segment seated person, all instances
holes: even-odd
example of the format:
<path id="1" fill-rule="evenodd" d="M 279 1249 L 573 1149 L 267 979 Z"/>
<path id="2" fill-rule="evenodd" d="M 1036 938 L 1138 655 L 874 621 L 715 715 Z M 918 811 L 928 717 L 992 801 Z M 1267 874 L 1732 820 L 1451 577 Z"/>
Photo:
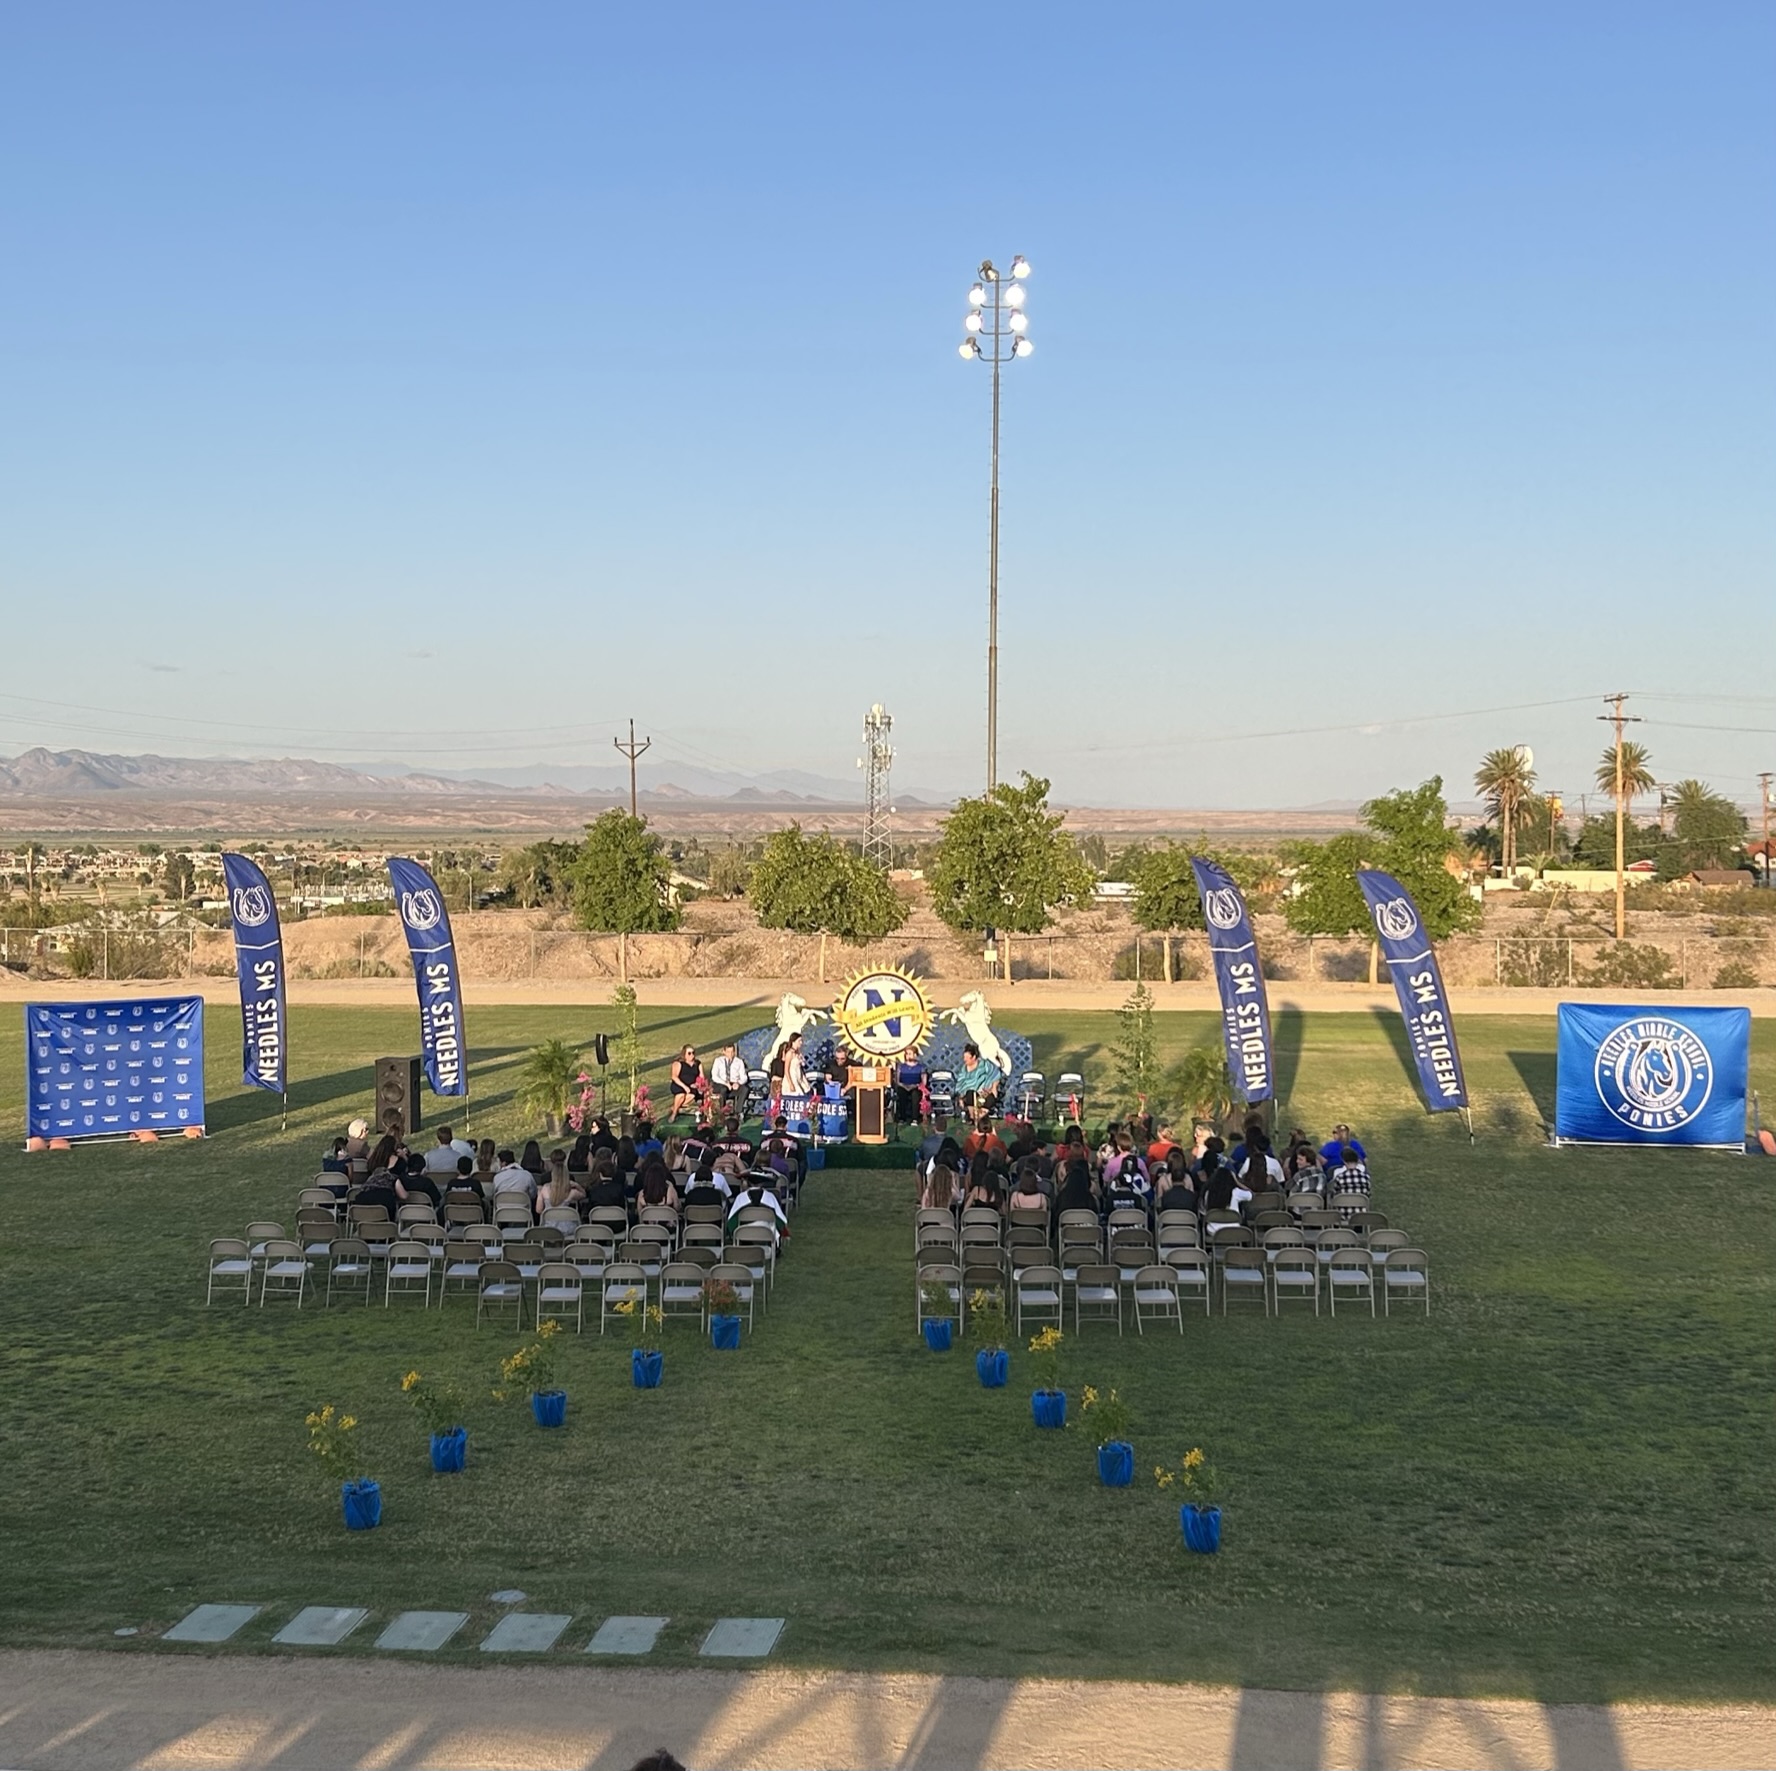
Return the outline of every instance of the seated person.
<path id="1" fill-rule="evenodd" d="M 406 1165 L 406 1173 L 391 1170 L 395 1190 L 402 1203 L 426 1203 L 436 1209 L 441 1202 L 442 1194 L 438 1182 L 428 1170 L 422 1157 L 410 1156 Z"/>
<path id="2" fill-rule="evenodd" d="M 1129 1208 L 1147 1210 L 1151 1196 L 1151 1186 L 1145 1173 L 1138 1163 L 1138 1159 L 1124 1161 L 1114 1179 L 1106 1180 L 1105 1199 L 1108 1209 Z"/>
<path id="3" fill-rule="evenodd" d="M 1056 1213 L 1072 1210 L 1098 1211 L 1099 1202 L 1092 1178 L 1089 1163 L 1081 1151 L 1065 1159 L 1062 1171 L 1062 1181 L 1054 1202 Z"/>
<path id="4" fill-rule="evenodd" d="M 1328 1191 L 1335 1198 L 1339 1194 L 1360 1195 L 1366 1199 L 1371 1193 L 1371 1183 L 1368 1169 L 1357 1145 L 1347 1144 L 1342 1147 L 1340 1165 L 1333 1169 L 1328 1179 Z"/>
<path id="5" fill-rule="evenodd" d="M 750 1164 L 756 1152 L 754 1143 L 742 1133 L 739 1119 L 731 1115 L 726 1122 L 718 1144 L 722 1150 L 738 1157 L 746 1166 Z"/>
<path id="6" fill-rule="evenodd" d="M 459 1203 L 471 1203 L 481 1207 L 486 1203 L 482 1188 L 475 1178 L 475 1160 L 468 1157 L 459 1157 L 456 1174 L 447 1184 L 444 1199 L 444 1204 Z"/>
<path id="7" fill-rule="evenodd" d="M 707 1086 L 700 1061 L 693 1046 L 687 1044 L 682 1049 L 671 1070 L 671 1099 L 669 1117 L 675 1118 L 684 1112 L 696 1112 Z"/>
<path id="8" fill-rule="evenodd" d="M 990 1112 L 996 1103 L 1003 1077 L 997 1065 L 983 1058 L 976 1043 L 970 1042 L 964 1045 L 962 1063 L 956 1074 L 954 1084 L 958 1100 L 965 1107 Z"/>
<path id="9" fill-rule="evenodd" d="M 1319 1152 L 1314 1146 L 1297 1146 L 1290 1152 L 1284 1164 L 1286 1190 L 1291 1194 L 1324 1192 L 1326 1179 L 1319 1160 Z"/>
<path id="10" fill-rule="evenodd" d="M 372 1207 L 380 1206 L 391 1221 L 395 1218 L 403 1199 L 396 1187 L 395 1179 L 385 1167 L 372 1170 L 351 1201 L 352 1205 Z"/>
<path id="11" fill-rule="evenodd" d="M 1195 1209 L 1197 1202 L 1196 1177 L 1191 1173 L 1187 1153 L 1175 1143 L 1155 1177 L 1159 1190 L 1156 1203 L 1160 1210 Z"/>
<path id="12" fill-rule="evenodd" d="M 683 1203 L 686 1208 L 697 1206 L 725 1206 L 730 1198 L 731 1190 L 725 1177 L 718 1175 L 712 1166 L 706 1164 L 696 1169 L 683 1196 Z"/>
<path id="13" fill-rule="evenodd" d="M 1034 1160 L 1030 1158 L 1014 1169 L 1014 1179 L 1009 1199 L 1009 1207 L 1014 1210 L 1047 1210 L 1049 1203 L 1048 1196 L 1042 1191 Z"/>
<path id="14" fill-rule="evenodd" d="M 593 1207 L 622 1208 L 627 1204 L 625 1187 L 621 1179 L 616 1176 L 610 1155 L 601 1154 L 595 1157 L 584 1199 L 584 1209 L 588 1214 Z"/>
<path id="15" fill-rule="evenodd" d="M 348 1152 L 348 1139 L 341 1137 L 333 1139 L 330 1153 L 321 1160 L 320 1173 L 348 1176 L 351 1171 L 351 1164 Z"/>
<path id="16" fill-rule="evenodd" d="M 1340 1123 L 1332 1127 L 1332 1136 L 1320 1149 L 1319 1154 L 1321 1165 L 1328 1173 L 1343 1160 L 1343 1152 L 1347 1146 L 1355 1150 L 1358 1161 L 1366 1162 L 1366 1151 L 1352 1133 L 1349 1125 Z"/>
<path id="17" fill-rule="evenodd" d="M 979 1152 L 984 1151 L 991 1158 L 1006 1158 L 1008 1154 L 1007 1148 L 1001 1139 L 994 1133 L 988 1115 L 983 1110 L 978 1117 L 974 1128 L 963 1141 L 962 1152 L 965 1158 L 971 1159 Z"/>
<path id="18" fill-rule="evenodd" d="M 537 1180 L 528 1170 L 519 1165 L 515 1154 L 510 1148 L 498 1150 L 497 1159 L 500 1165 L 492 1177 L 491 1192 L 495 1198 L 504 1195 L 521 1195 L 528 1201 L 534 1200 Z"/>
<path id="19" fill-rule="evenodd" d="M 727 1221 L 731 1224 L 743 1208 L 762 1204 L 770 1209 L 776 1221 L 776 1237 L 779 1244 L 788 1237 L 787 1217 L 777 1196 L 770 1183 L 775 1177 L 755 1173 L 746 1177 L 746 1185 L 733 1193 Z"/>
<path id="20" fill-rule="evenodd" d="M 645 1206 L 666 1206 L 676 1209 L 679 1203 L 679 1194 L 670 1171 L 660 1157 L 648 1158 L 639 1177 L 636 1195 L 637 1208 Z"/>
<path id="21" fill-rule="evenodd" d="M 370 1149 L 368 1138 L 368 1124 L 363 1118 L 355 1118 L 348 1123 L 345 1154 L 349 1165 L 349 1172 L 362 1176 L 368 1172 Z"/>
<path id="22" fill-rule="evenodd" d="M 637 1157 L 645 1160 L 648 1156 L 662 1153 L 664 1148 L 662 1140 L 656 1136 L 652 1120 L 644 1118 L 637 1121 L 634 1140 L 634 1149 Z"/>
<path id="23" fill-rule="evenodd" d="M 618 1146 L 619 1140 L 612 1129 L 608 1117 L 601 1113 L 592 1120 L 590 1147 L 593 1152 L 604 1151 L 614 1152 Z"/>
<path id="24" fill-rule="evenodd" d="M 1161 1123 L 1155 1136 L 1148 1146 L 1147 1153 L 1150 1170 L 1154 1170 L 1167 1161 L 1170 1151 L 1177 1146 L 1171 1127 Z"/>
<path id="25" fill-rule="evenodd" d="M 1205 1152 L 1198 1178 L 1198 1197 L 1203 1211 L 1226 1210 L 1232 1207 L 1236 1181 L 1231 1171 L 1222 1165 L 1219 1151 L 1211 1149 Z M 1209 1140 L 1214 1143 L 1220 1140 Z"/>
<path id="26" fill-rule="evenodd" d="M 435 1178 L 441 1177 L 447 1179 L 455 1174 L 457 1162 L 461 1153 L 455 1147 L 452 1130 L 449 1126 L 440 1126 L 437 1131 L 435 1144 L 426 1154 L 424 1160 L 425 1172 Z"/>
<path id="27" fill-rule="evenodd" d="M 914 1053 L 909 1052 L 902 1057 L 895 1070 L 894 1087 L 895 1115 L 897 1120 L 903 1123 L 917 1123 L 923 1118 L 925 1109 L 925 1070 Z"/>
<path id="28" fill-rule="evenodd" d="M 711 1067 L 710 1078 L 715 1095 L 724 1110 L 730 1110 L 744 1103 L 748 1080 L 747 1067 L 738 1055 L 736 1045 L 729 1043 Z"/>
<path id="29" fill-rule="evenodd" d="M 804 1172 L 805 1158 L 799 1141 L 788 1131 L 787 1118 L 780 1113 L 775 1119 L 772 1130 L 763 1141 L 760 1152 L 761 1156 L 787 1161 L 792 1167 L 784 1172 L 794 1172 L 798 1177 Z"/>

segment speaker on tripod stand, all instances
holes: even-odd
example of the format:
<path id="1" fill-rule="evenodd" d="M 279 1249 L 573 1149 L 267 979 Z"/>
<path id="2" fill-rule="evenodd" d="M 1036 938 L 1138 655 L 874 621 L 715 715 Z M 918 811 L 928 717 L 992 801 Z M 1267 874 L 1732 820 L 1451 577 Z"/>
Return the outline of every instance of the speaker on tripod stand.
<path id="1" fill-rule="evenodd" d="M 601 1115 L 606 1115 L 606 1073 L 610 1059 L 609 1038 L 607 1034 L 600 1032 L 593 1036 L 594 1057 L 599 1069 L 599 1110 Z"/>

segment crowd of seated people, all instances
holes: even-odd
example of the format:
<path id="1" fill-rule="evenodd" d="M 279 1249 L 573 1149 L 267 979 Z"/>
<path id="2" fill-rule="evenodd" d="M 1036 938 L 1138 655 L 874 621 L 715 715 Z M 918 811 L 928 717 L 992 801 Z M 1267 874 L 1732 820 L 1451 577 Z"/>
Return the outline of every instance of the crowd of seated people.
<path id="1" fill-rule="evenodd" d="M 647 1206 L 721 1205 L 732 1215 L 748 1205 L 764 1205 L 778 1218 L 780 1239 L 788 1233 L 781 1195 L 804 1177 L 807 1156 L 781 1116 L 756 1142 L 742 1132 L 738 1118 L 700 1122 L 689 1136 L 659 1137 L 651 1121 L 638 1120 L 631 1135 L 618 1135 L 600 1115 L 571 1144 L 545 1152 L 538 1140 L 503 1147 L 488 1138 L 475 1145 L 440 1126 L 429 1149 L 417 1151 L 399 1131 L 391 1129 L 371 1148 L 363 1120 L 353 1121 L 344 1138 L 334 1138 L 316 1181 L 329 1187 L 343 1203 L 383 1207 L 393 1220 L 403 1205 L 426 1204 L 437 1210 L 466 1203 L 482 1210 L 521 1200 L 540 1224 L 548 1213 L 572 1212 L 583 1222 L 599 1207 L 627 1209 L 632 1220 Z"/>
<path id="2" fill-rule="evenodd" d="M 1293 1132 L 1283 1157 L 1276 1154 L 1261 1115 L 1252 1114 L 1232 1147 L 1208 1124 L 1196 1123 L 1187 1144 L 1147 1116 L 1109 1125 L 1095 1146 L 1077 1123 L 1058 1130 L 1011 1119 L 995 1123 L 982 1114 L 960 1138 L 946 1128 L 933 1128 L 921 1144 L 918 1159 L 919 1203 L 924 1208 L 960 1210 L 980 1206 L 1001 1210 L 1096 1211 L 1101 1217 L 1124 1207 L 1145 1210 L 1150 1218 L 1162 1210 L 1249 1212 L 1253 1199 L 1310 1192 L 1325 1195 L 1328 1204 L 1346 1211 L 1366 1207 L 1371 1193 L 1365 1152 L 1346 1124 L 1338 1125 L 1324 1146 L 1314 1145 L 1300 1129 Z"/>

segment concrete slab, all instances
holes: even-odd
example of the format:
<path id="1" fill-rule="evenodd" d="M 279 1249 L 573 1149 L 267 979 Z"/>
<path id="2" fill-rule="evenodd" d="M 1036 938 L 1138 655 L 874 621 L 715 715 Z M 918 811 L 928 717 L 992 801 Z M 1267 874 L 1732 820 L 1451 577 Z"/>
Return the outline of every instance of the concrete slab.
<path id="1" fill-rule="evenodd" d="M 164 1634 L 164 1641 L 200 1643 L 220 1643 L 228 1640 L 264 1608 L 259 1605 L 231 1604 L 203 1604 L 195 1608 Z"/>
<path id="2" fill-rule="evenodd" d="M 572 1620 L 570 1614 L 537 1614 L 510 1612 L 501 1618 L 480 1645 L 482 1651 L 501 1653 L 541 1653 L 551 1648 Z"/>
<path id="3" fill-rule="evenodd" d="M 378 1649 L 425 1652 L 434 1651 L 444 1646 L 468 1620 L 468 1613 L 444 1611 L 406 1611 L 394 1618 L 374 1644 Z"/>
<path id="4" fill-rule="evenodd" d="M 712 1657 L 762 1658 L 770 1653 L 782 1631 L 786 1620 L 779 1618 L 724 1618 L 717 1621 L 707 1634 L 699 1650 L 700 1655 Z"/>
<path id="5" fill-rule="evenodd" d="M 612 1616 L 602 1623 L 584 1651 L 590 1654 L 625 1655 L 643 1655 L 654 1649 L 660 1632 L 670 1619 L 664 1617 L 642 1616 Z"/>
<path id="6" fill-rule="evenodd" d="M 365 1620 L 368 1614 L 366 1608 L 334 1608 L 311 1606 L 303 1609 L 273 1637 L 273 1642 L 284 1645 L 317 1646 L 334 1645 L 342 1641 Z"/>

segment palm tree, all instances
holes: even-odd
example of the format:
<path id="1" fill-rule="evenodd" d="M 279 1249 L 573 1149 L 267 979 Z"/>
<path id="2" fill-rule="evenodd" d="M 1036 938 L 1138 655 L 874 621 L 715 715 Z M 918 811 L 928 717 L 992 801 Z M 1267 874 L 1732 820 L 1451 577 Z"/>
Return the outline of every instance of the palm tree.
<path id="1" fill-rule="evenodd" d="M 1536 777 L 1522 745 L 1488 752 L 1474 778 L 1475 785 L 1492 807 L 1499 824 L 1502 873 L 1509 879 L 1514 871 L 1519 809 L 1532 792 Z"/>
<path id="2" fill-rule="evenodd" d="M 1634 799 L 1652 791 L 1656 784 L 1651 768 L 1647 747 L 1633 740 L 1624 740 L 1620 747 L 1621 787 L 1624 808 L 1631 808 Z M 1604 751 L 1596 771 L 1595 783 L 1600 791 L 1613 794 L 1617 791 L 1617 750 L 1612 745 Z"/>
<path id="3" fill-rule="evenodd" d="M 519 1101 L 525 1112 L 539 1115 L 544 1120 L 545 1136 L 555 1136 L 563 1119 L 581 1068 L 579 1049 L 558 1038 L 551 1038 L 532 1048 L 519 1075 Z"/>
<path id="4" fill-rule="evenodd" d="M 1232 1109 L 1233 1085 L 1224 1044 L 1216 1042 L 1191 1049 L 1176 1066 L 1171 1079 L 1173 1090 L 1184 1108 L 1195 1120 L 1219 1125 Z"/>

